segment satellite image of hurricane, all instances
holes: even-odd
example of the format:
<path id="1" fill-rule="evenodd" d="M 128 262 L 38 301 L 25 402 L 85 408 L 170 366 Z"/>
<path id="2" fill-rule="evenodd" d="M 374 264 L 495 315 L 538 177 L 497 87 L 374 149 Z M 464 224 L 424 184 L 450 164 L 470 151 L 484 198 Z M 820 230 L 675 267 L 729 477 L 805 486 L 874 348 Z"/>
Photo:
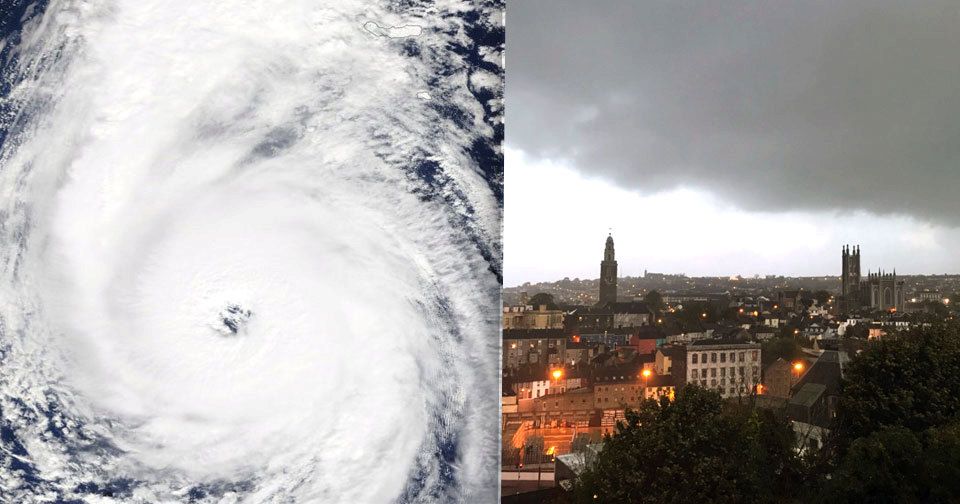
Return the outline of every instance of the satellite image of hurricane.
<path id="1" fill-rule="evenodd" d="M 503 0 L 1 0 L 0 5 L 0 503 L 404 503 L 493 502 L 498 494 L 502 169 Z"/>

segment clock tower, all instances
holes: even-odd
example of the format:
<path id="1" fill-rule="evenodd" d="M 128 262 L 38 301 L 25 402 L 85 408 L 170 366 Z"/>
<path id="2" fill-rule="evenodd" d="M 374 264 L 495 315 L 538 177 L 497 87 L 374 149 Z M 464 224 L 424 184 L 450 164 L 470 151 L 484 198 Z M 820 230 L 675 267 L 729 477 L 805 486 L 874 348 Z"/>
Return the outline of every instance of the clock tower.
<path id="1" fill-rule="evenodd" d="M 615 259 L 614 242 L 611 236 L 607 236 L 604 253 L 604 258 L 601 264 L 601 271 L 599 293 L 599 306 L 609 302 L 616 302 L 617 298 L 617 263 Z"/>

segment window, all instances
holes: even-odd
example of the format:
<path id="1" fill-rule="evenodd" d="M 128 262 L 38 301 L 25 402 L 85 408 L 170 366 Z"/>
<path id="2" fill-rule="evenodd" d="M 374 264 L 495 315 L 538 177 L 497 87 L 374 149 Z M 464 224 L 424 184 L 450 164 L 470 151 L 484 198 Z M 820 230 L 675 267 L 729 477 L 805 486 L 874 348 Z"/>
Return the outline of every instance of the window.
<path id="1" fill-rule="evenodd" d="M 720 361 L 721 363 L 725 363 L 726 361 L 726 353 L 721 353 L 720 356 Z"/>
<path id="2" fill-rule="evenodd" d="M 708 373 L 707 369 L 702 369 L 701 372 L 701 376 L 702 378 L 706 378 Z"/>
<path id="3" fill-rule="evenodd" d="M 705 353 L 701 353 L 700 356 L 701 363 L 707 363 L 707 354 Z"/>
<path id="4" fill-rule="evenodd" d="M 695 379 L 698 377 L 698 373 L 697 370 L 691 370 L 691 379 Z"/>
<path id="5" fill-rule="evenodd" d="M 698 356 L 695 352 L 692 356 L 692 362 L 693 364 L 697 364 L 698 362 Z"/>
<path id="6" fill-rule="evenodd" d="M 726 375 L 726 368 L 721 368 L 720 371 L 721 373 L 719 374 L 723 377 L 727 376 Z"/>
<path id="7" fill-rule="evenodd" d="M 712 377 L 716 377 L 717 375 L 717 369 L 715 368 L 711 368 L 710 371 L 710 376 Z"/>
<path id="8" fill-rule="evenodd" d="M 745 352 L 739 352 L 739 362 L 744 362 L 745 360 Z"/>
<path id="9" fill-rule="evenodd" d="M 716 363 L 717 361 L 717 354 L 716 352 L 712 352 L 710 356 L 711 358 L 710 362 L 712 363 Z"/>

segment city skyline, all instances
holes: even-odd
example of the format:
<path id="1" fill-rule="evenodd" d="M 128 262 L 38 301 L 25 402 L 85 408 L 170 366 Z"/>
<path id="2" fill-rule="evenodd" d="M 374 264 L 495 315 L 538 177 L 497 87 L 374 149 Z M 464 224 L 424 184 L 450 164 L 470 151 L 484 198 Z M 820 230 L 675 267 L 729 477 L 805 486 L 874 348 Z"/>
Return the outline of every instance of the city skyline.
<path id="1" fill-rule="evenodd" d="M 530 160 L 523 152 L 507 148 L 506 163 L 514 168 L 506 172 L 508 190 L 505 195 L 505 287 L 570 278 L 595 279 L 600 277 L 599 261 L 607 234 L 612 233 L 616 241 L 620 277 L 640 277 L 645 271 L 703 277 L 772 275 L 792 277 L 840 276 L 839 252 L 845 244 L 857 244 L 864 250 L 863 271 L 883 269 L 906 275 L 936 275 L 960 273 L 953 251 L 960 249 L 960 233 L 906 216 L 879 217 L 863 212 L 800 213 L 748 212 L 727 206 L 709 194 L 687 188 L 646 196 L 596 178 L 589 178 L 558 162 Z M 617 211 L 625 207 L 648 212 L 677 201 L 688 210 L 677 218 L 683 225 L 640 228 L 630 223 L 637 220 L 637 212 Z M 760 228 L 760 239 L 743 238 L 737 222 L 753 223 L 752 228 Z M 522 215 L 538 215 L 553 215 L 557 226 L 569 231 L 556 231 L 545 217 L 523 219 Z M 585 211 L 589 205 L 568 205 L 569 201 L 589 202 L 595 210 Z M 715 247 L 705 254 L 698 247 L 707 242 Z M 606 213 L 609 225 L 598 221 L 597 213 Z M 740 235 L 741 239 L 725 241 L 727 235 Z M 691 231 L 697 222 L 704 223 L 698 232 Z"/>
<path id="2" fill-rule="evenodd" d="M 600 275 L 592 259 L 610 227 L 623 245 L 622 274 L 635 276 L 644 270 L 714 276 L 768 274 L 801 275 L 837 274 L 836 250 L 846 243 L 859 243 L 867 251 L 863 266 L 892 268 L 910 275 L 959 272 L 960 203 L 951 195 L 960 178 L 954 162 L 960 155 L 956 118 L 960 103 L 952 89 L 960 77 L 951 48 L 960 44 L 960 10 L 944 1 L 905 6 L 882 3 L 754 5 L 738 8 L 612 3 L 602 10 L 572 1 L 550 9 L 530 1 L 515 5 L 510 16 L 514 45 L 507 97 L 511 127 L 506 149 L 505 240 L 505 285 L 569 277 L 594 278 Z"/>

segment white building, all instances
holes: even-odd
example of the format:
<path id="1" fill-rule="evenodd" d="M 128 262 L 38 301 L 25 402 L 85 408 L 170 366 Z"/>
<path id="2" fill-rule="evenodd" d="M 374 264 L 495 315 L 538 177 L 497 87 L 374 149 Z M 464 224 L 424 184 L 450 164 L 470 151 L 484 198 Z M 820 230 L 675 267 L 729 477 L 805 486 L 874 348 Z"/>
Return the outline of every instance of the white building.
<path id="1" fill-rule="evenodd" d="M 563 378 L 559 379 L 547 379 L 517 382 L 512 387 L 514 391 L 519 399 L 532 399 L 554 394 L 561 394 L 571 390 L 582 388 L 586 385 L 585 380 L 581 378 Z"/>
<path id="2" fill-rule="evenodd" d="M 761 352 L 760 345 L 756 343 L 724 342 L 715 340 L 696 342 L 686 347 L 686 383 L 716 390 L 725 398 L 750 395 L 760 381 L 761 361 Z"/>

